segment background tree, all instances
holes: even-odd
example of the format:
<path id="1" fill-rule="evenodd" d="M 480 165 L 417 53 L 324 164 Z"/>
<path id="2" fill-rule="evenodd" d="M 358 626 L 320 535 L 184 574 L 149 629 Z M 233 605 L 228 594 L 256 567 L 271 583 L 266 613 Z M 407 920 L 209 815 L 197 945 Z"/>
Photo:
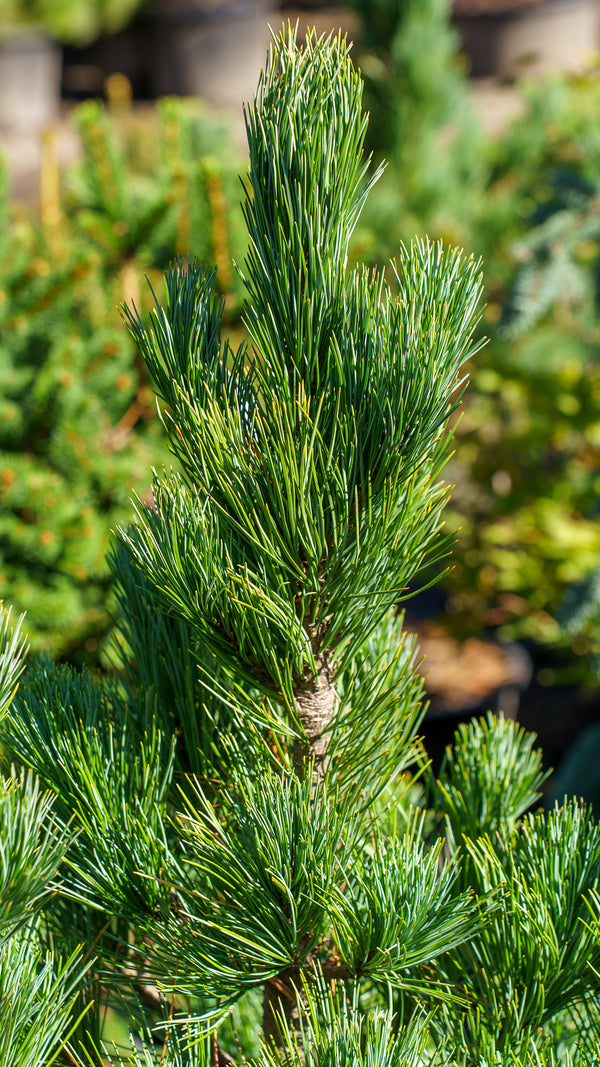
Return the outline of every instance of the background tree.
<path id="1" fill-rule="evenodd" d="M 130 492 L 147 490 L 150 461 L 160 462 L 167 454 L 146 369 L 120 319 L 118 308 L 125 296 L 148 308 L 153 303 L 143 275 L 159 285 L 163 270 L 177 253 L 188 253 L 191 241 L 202 261 L 226 263 L 221 290 L 228 300 L 227 323 L 239 317 L 241 283 L 234 284 L 230 258 L 243 256 L 241 212 L 227 206 L 239 198 L 237 166 L 217 160 L 231 151 L 225 126 L 188 102 L 167 101 L 141 126 L 123 100 L 117 109 L 113 91 L 112 112 L 92 101 L 74 111 L 82 148 L 82 162 L 60 178 L 52 138 L 46 140 L 42 170 L 41 219 L 18 213 L 8 202 L 4 181 L 0 209 L 4 221 L 0 246 L 0 508 L 0 595 L 26 616 L 26 626 L 33 649 L 96 666 L 107 649 L 109 577 L 106 559 L 111 530 L 131 516 Z M 161 159 L 147 149 L 158 141 L 164 146 Z"/>

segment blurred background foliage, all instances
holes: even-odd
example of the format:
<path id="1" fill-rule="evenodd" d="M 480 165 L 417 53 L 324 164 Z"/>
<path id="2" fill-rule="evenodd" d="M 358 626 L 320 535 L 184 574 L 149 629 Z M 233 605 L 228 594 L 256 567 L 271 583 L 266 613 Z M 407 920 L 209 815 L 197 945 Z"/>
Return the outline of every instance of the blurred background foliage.
<path id="1" fill-rule="evenodd" d="M 571 644 L 579 654 L 588 652 L 586 642 L 566 635 L 557 614 L 566 589 L 596 567 L 600 548 L 598 509 L 600 482 L 600 381 L 599 344 L 600 190 L 598 109 L 600 105 L 600 78 L 597 69 L 586 76 L 564 78 L 528 88 L 525 113 L 500 141 L 491 141 L 487 148 L 488 174 L 479 220 L 472 230 L 471 247 L 484 256 L 487 296 L 483 327 L 490 341 L 474 373 L 458 434 L 458 446 L 449 473 L 456 486 L 451 521 L 458 532 L 458 551 L 448 581 L 451 610 L 471 620 L 469 624 L 499 627 L 504 635 Z"/>
<path id="2" fill-rule="evenodd" d="M 194 248 L 205 259 L 223 264 L 220 280 L 231 326 L 237 319 L 240 289 L 230 259 L 239 257 L 238 162 L 225 125 L 193 102 L 166 99 L 140 121 L 127 106 L 113 106 L 112 113 L 92 100 L 75 109 L 73 117 L 81 142 L 81 163 L 59 175 L 52 134 L 47 135 L 42 163 L 39 210 L 31 212 L 9 204 L 3 183 L 0 256 L 0 598 L 27 612 L 27 631 L 34 650 L 49 650 L 59 658 L 96 663 L 110 625 L 107 553 L 111 529 L 129 518 L 131 490 L 145 494 L 152 465 L 168 461 L 151 389 L 137 351 L 120 319 L 119 305 L 127 299 L 146 309 L 153 301 L 151 286 L 162 288 L 162 271 L 171 259 Z"/>
<path id="3" fill-rule="evenodd" d="M 141 0 L 0 0 L 0 40 L 17 36 L 28 30 L 42 31 L 59 41 L 69 41 L 84 44 L 96 38 L 102 33 L 114 33 L 121 29 L 141 6 Z"/>

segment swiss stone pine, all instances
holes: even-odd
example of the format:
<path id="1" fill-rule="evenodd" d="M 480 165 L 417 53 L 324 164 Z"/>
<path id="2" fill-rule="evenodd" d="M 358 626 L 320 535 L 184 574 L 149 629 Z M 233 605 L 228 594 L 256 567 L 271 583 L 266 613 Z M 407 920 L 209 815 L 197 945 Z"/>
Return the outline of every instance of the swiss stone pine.
<path id="1" fill-rule="evenodd" d="M 0 633 L 0 705 L 4 759 L 31 772 L 3 782 L 0 795 L 0 1060 L 5 1067 L 46 1067 L 70 1035 L 63 1062 L 102 1063 L 106 1006 L 116 1009 L 135 1037 L 132 1064 L 220 1065 L 255 1054 L 263 1065 L 377 1067 L 530 1065 L 597 1062 L 598 1017 L 600 833 L 591 813 L 570 802 L 548 814 L 526 814 L 540 797 L 540 754 L 518 725 L 491 717 L 460 728 L 437 779 L 426 767 L 416 733 L 423 714 L 421 683 L 396 610 L 426 561 L 446 548 L 440 524 L 446 491 L 439 479 L 464 364 L 476 354 L 472 336 L 480 290 L 479 266 L 459 253 L 424 241 L 403 249 L 385 277 L 348 264 L 350 236 L 371 183 L 362 153 L 361 83 L 342 40 L 309 38 L 301 49 L 292 35 L 275 39 L 247 122 L 250 158 L 244 205 L 250 249 L 243 266 L 248 341 L 235 351 L 223 340 L 214 273 L 191 261 L 168 270 L 164 301 L 145 322 L 132 307 L 126 316 L 154 380 L 177 466 L 155 475 L 152 506 L 143 502 L 112 553 L 124 670 L 112 681 L 33 661 L 14 692 L 22 668 L 23 644 L 4 616 Z"/>

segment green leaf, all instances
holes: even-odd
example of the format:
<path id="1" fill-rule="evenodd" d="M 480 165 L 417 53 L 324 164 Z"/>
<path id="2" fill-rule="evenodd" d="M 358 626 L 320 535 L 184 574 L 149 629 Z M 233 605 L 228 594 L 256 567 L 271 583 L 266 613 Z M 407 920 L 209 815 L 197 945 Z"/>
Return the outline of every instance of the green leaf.
<path id="1" fill-rule="evenodd" d="M 444 813 L 449 843 L 455 845 L 464 836 L 475 838 L 486 833 L 492 836 L 496 831 L 509 836 L 523 815 L 541 796 L 541 786 L 549 774 L 542 772 L 542 751 L 534 748 L 536 735 L 526 732 L 516 723 L 488 714 L 487 718 L 461 724 L 456 732 L 453 745 L 448 747 L 434 790 L 436 807 Z"/>
<path id="2" fill-rule="evenodd" d="M 560 1012 L 577 1004 L 585 995 L 593 978 L 590 968 L 600 967 L 600 941 L 589 914 L 595 914 L 600 875 L 600 828 L 587 809 L 571 803 L 548 814 L 528 815 L 512 835 L 480 838 L 466 843 L 479 888 L 499 901 L 479 937 L 439 963 L 438 976 L 456 985 L 471 1004 L 467 1015 L 444 1016 L 442 1027 L 470 1031 L 476 1023 L 477 1030 L 494 1036 L 498 1049 L 520 1048 L 520 1043 Z"/>
<path id="3" fill-rule="evenodd" d="M 53 799 L 48 793 L 42 795 L 39 784 L 32 774 L 20 778 L 0 779 L 0 946 L 35 915 L 57 888 L 56 879 L 59 867 L 68 847 L 68 839 L 64 828 L 53 813 Z"/>
<path id="4" fill-rule="evenodd" d="M 168 410 L 164 418 L 183 476 L 155 475 L 153 507 L 138 504 L 135 523 L 121 535 L 133 557 L 164 602 L 197 631 L 200 641 L 237 680 L 280 698 L 294 714 L 294 689 L 317 670 L 315 657 L 324 649 L 343 666 L 380 624 L 424 563 L 445 549 L 439 519 L 447 491 L 437 481 L 448 450 L 448 420 L 455 406 L 462 365 L 481 347 L 472 339 L 481 287 L 479 263 L 424 240 L 402 249 L 394 270 L 398 292 L 393 293 L 381 274 L 345 269 L 348 240 L 370 186 L 361 154 L 367 121 L 360 111 L 361 81 L 341 40 L 308 38 L 304 49 L 298 50 L 293 33 L 276 39 L 247 122 L 250 154 L 245 213 L 251 244 L 243 273 L 248 295 L 245 318 L 254 350 L 233 352 L 220 339 L 221 307 L 214 294 L 215 277 L 194 263 L 179 263 L 167 274 L 165 306 L 157 305 L 147 326 L 134 309 L 124 312 Z"/>
<path id="5" fill-rule="evenodd" d="M 238 781 L 236 791 L 223 791 L 218 806 L 228 815 L 225 823 L 199 793 L 200 815 L 190 800 L 181 821 L 182 857 L 178 883 L 175 870 L 170 875 L 176 902 L 165 922 L 152 929 L 156 950 L 157 974 L 172 975 L 176 988 L 221 998 L 214 1013 L 222 1012 L 248 988 L 261 984 L 289 966 L 301 966 L 307 953 L 316 947 L 329 929 L 328 901 L 344 871 L 344 860 L 357 833 L 357 822 L 346 808 L 336 809 L 335 794 L 329 795 L 325 786 L 313 786 L 311 775 L 301 782 L 293 774 L 288 781 L 269 770 L 252 782 Z"/>
<path id="6" fill-rule="evenodd" d="M 72 819 L 73 835 L 69 847 L 70 887 L 100 907 L 126 908 L 133 914 L 156 906 L 156 885 L 140 877 L 142 872 L 156 870 L 163 864 L 167 847 L 164 820 L 173 767 L 173 749 L 152 726 L 146 735 L 138 736 L 116 687 L 109 683 L 103 685 L 88 673 L 77 674 L 74 670 L 43 661 L 33 665 L 14 705 L 14 712 L 3 734 L 3 744 L 12 757 L 30 767 L 56 796 L 56 811 L 66 820 Z"/>
<path id="7" fill-rule="evenodd" d="M 343 890 L 336 888 L 332 912 L 335 934 L 341 957 L 353 974 L 415 988 L 410 971 L 476 936 L 481 926 L 476 899 L 471 892 L 458 893 L 459 869 L 455 860 L 440 864 L 443 843 L 439 842 L 430 850 L 420 838 L 422 820 L 414 820 L 407 834 L 400 839 L 376 842 L 373 852 L 358 854 L 346 870 L 347 882 Z"/>
<path id="8" fill-rule="evenodd" d="M 416 733 L 425 711 L 423 700 L 423 679 L 415 670 L 415 646 L 411 637 L 401 632 L 401 621 L 390 615 L 336 677 L 336 687 L 340 700 L 332 725 L 331 738 L 328 748 L 329 774 L 338 775 L 343 786 L 355 790 L 358 802 L 369 807 L 391 781 L 423 756 Z"/>
<path id="9" fill-rule="evenodd" d="M 435 1063 L 441 1067 L 448 1061 L 439 1049 L 437 1055 L 431 1052 L 428 1029 L 429 1017 L 418 1010 L 406 1025 L 400 1025 L 390 1012 L 376 1012 L 365 1016 L 360 1013 L 355 1002 L 351 1003 L 342 985 L 325 982 L 318 970 L 315 979 L 303 984 L 299 997 L 303 1004 L 298 1031 L 291 1030 L 284 1017 L 280 1019 L 281 1044 L 280 1048 L 264 1046 L 258 1067 L 328 1067 L 432 1067 Z"/>
<path id="10" fill-rule="evenodd" d="M 15 694 L 19 679 L 24 669 L 24 661 L 28 646 L 26 636 L 20 632 L 25 616 L 19 618 L 16 625 L 11 630 L 10 619 L 11 612 L 0 606 L 0 723 L 7 714 Z"/>
<path id="11" fill-rule="evenodd" d="M 49 1067 L 57 1058 L 77 1023 L 72 1014 L 76 985 L 81 973 L 81 965 L 76 954 L 65 960 L 56 962 L 51 955 L 42 952 L 34 929 L 30 928 L 0 945 L 0 1062 L 6 1067 Z"/>

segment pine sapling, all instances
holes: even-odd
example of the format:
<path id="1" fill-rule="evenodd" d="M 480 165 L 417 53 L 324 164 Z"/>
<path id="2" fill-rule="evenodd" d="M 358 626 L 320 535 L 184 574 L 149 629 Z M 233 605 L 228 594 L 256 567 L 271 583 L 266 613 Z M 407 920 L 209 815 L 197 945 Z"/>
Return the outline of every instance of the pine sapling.
<path id="1" fill-rule="evenodd" d="M 249 340 L 234 352 L 221 336 L 222 305 L 214 294 L 215 276 L 195 263 L 178 263 L 166 275 L 166 301 L 145 325 L 131 308 L 126 316 L 154 380 L 180 472 L 155 476 L 153 508 L 138 504 L 136 521 L 123 537 L 132 559 L 165 610 L 185 620 L 220 667 L 223 686 L 240 722 L 254 721 L 257 739 L 238 756 L 249 770 L 268 738 L 277 765 L 276 785 L 311 815 L 330 818 L 349 790 L 364 809 L 415 752 L 407 742 L 417 725 L 411 701 L 403 700 L 410 664 L 397 654 L 389 689 L 397 702 L 382 746 L 381 727 L 374 727 L 356 764 L 356 735 L 377 713 L 378 692 L 367 705 L 352 680 L 361 649 L 384 626 L 425 561 L 441 550 L 440 517 L 447 490 L 439 483 L 462 366 L 476 352 L 472 337 L 480 291 L 479 265 L 456 252 L 422 241 L 404 249 L 392 267 L 393 285 L 381 274 L 347 267 L 349 240 L 371 185 L 362 151 L 367 121 L 361 110 L 361 83 L 341 42 L 310 37 L 301 51 L 292 37 L 275 41 L 246 123 L 250 155 L 244 210 L 250 249 L 242 271 L 247 293 L 245 319 Z M 278 1010 L 288 1017 L 296 1011 L 294 990 L 317 963 L 329 976 L 349 977 L 369 965 L 342 959 L 323 928 L 323 917 L 291 940 L 286 965 L 273 964 L 265 975 L 264 1033 L 275 1036 Z M 468 906 L 458 927 L 465 933 L 472 920 Z M 221 1002 L 230 995 L 208 980 Z M 248 804 L 276 805 L 264 795 Z"/>
<path id="2" fill-rule="evenodd" d="M 178 469 L 155 474 L 152 506 L 138 501 L 135 522 L 121 534 L 112 554 L 124 670 L 116 679 L 100 679 L 43 661 L 31 665 L 1 725 L 5 758 L 38 774 L 42 790 L 22 775 L 18 803 L 34 838 L 50 818 L 48 835 L 33 851 L 16 832 L 14 784 L 0 788 L 0 857 L 5 858 L 8 906 L 0 919 L 0 1032 L 11 1011 L 19 1021 L 17 1067 L 47 1067 L 49 1056 L 28 1046 L 40 1003 L 54 1020 L 49 1040 L 56 1052 L 71 1033 L 72 1060 L 101 1064 L 105 1007 L 117 1005 L 147 1045 L 131 1055 L 135 1067 L 212 1067 L 255 1053 L 263 1067 L 421 1066 L 520 1067 L 597 1062 L 600 1033 L 597 999 L 600 964 L 600 828 L 578 803 L 532 814 L 543 780 L 540 754 L 517 725 L 490 717 L 459 731 L 438 780 L 409 777 L 422 752 L 417 732 L 423 713 L 422 686 L 396 610 L 426 560 L 445 550 L 441 514 L 447 491 L 440 479 L 465 360 L 472 358 L 480 285 L 478 264 L 424 240 L 404 249 L 387 276 L 347 265 L 350 237 L 371 184 L 362 155 L 361 84 L 341 40 L 310 37 L 300 49 L 291 35 L 275 40 L 247 122 L 250 156 L 244 207 L 251 245 L 243 267 L 248 341 L 235 350 L 221 337 L 221 307 L 213 274 L 194 262 L 175 264 L 166 274 L 166 297 L 145 323 L 132 307 L 126 315 L 156 387 Z M 0 632 L 2 693 L 12 694 L 20 657 L 6 630 Z M 32 996 L 16 921 L 29 923 L 28 962 L 49 977 L 37 1000 Z M 52 979 L 52 955 L 40 964 L 45 949 L 67 960 Z M 245 1035 L 241 1045 L 229 1017 L 238 1008 Z M 76 1000 L 69 985 L 81 943 Z M 251 1047 L 254 1029 L 264 1036 L 263 1049 Z"/>

